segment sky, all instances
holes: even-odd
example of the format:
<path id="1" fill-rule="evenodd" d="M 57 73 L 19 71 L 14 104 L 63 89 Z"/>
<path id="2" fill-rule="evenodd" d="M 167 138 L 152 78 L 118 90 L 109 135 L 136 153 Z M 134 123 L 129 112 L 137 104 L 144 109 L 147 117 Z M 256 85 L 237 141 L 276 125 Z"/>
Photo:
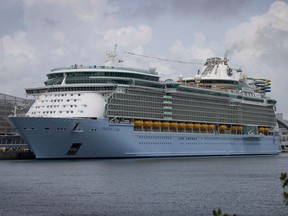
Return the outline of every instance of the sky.
<path id="1" fill-rule="evenodd" d="M 170 78 L 177 80 L 180 74 L 186 77 L 193 77 L 207 58 L 227 56 L 232 68 L 241 68 L 248 77 L 265 78 L 271 80 L 272 92 L 267 95 L 277 100 L 277 112 L 284 114 L 284 118 L 288 120 L 288 90 L 287 86 L 288 78 L 288 0 L 277 1 L 272 0 L 149 0 L 5 0 L 0 0 L 0 92 L 21 97 L 26 97 L 25 88 L 42 86 L 47 74 L 51 68 L 69 66 L 73 64 L 94 65 L 101 65 L 105 63 L 107 51 L 112 51 L 117 43 L 117 53 L 123 61 L 123 66 L 138 67 L 146 69 L 154 65 L 162 80 Z M 159 61 L 152 58 L 147 58 L 126 54 L 130 52 L 142 55 L 178 61 L 190 62 L 192 64 L 182 64 L 171 61 Z"/>

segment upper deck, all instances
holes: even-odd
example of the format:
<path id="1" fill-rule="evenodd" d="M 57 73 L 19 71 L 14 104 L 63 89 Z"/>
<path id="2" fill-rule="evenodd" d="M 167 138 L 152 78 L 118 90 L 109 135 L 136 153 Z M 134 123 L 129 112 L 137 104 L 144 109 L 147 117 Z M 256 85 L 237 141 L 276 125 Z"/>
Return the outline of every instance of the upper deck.
<path id="1" fill-rule="evenodd" d="M 148 70 L 136 68 L 129 67 L 111 66 L 104 66 L 106 65 L 99 66 L 95 65 L 91 66 L 87 66 L 79 65 L 79 67 L 76 63 L 75 65 L 71 65 L 70 67 L 65 67 L 53 68 L 49 74 L 51 74 L 58 73 L 62 71 L 68 72 L 72 70 L 75 71 L 76 68 L 78 72 L 79 71 L 80 71 L 88 69 L 89 70 L 104 70 L 102 69 L 111 70 L 117 70 L 124 71 L 135 72 L 158 76 L 158 74 L 155 69 L 156 68 L 151 68 Z"/>
<path id="2" fill-rule="evenodd" d="M 32 88 L 26 89 L 27 94 L 37 94 L 47 92 L 76 91 L 110 91 L 114 89 L 119 85 L 124 86 L 136 86 L 170 92 L 189 93 L 208 94 L 212 96 L 233 98 L 238 100 L 245 99 L 245 101 L 250 101 L 254 103 L 263 103 L 267 100 L 268 104 L 276 105 L 276 101 L 266 97 L 265 93 L 270 91 L 270 81 L 261 79 L 250 79 L 243 75 L 241 69 L 234 69 L 228 65 L 228 58 L 222 58 L 215 57 L 207 59 L 203 67 L 193 78 L 184 78 L 180 76 L 178 82 L 171 80 L 161 81 L 155 68 L 144 69 L 118 66 L 114 64 L 116 60 L 113 58 L 113 64 L 99 65 L 86 66 L 74 64 L 68 67 L 53 68 L 47 75 L 48 78 L 45 82 L 45 86 L 36 88 Z"/>
<path id="3" fill-rule="evenodd" d="M 52 69 L 50 73 L 47 74 L 48 79 L 44 82 L 46 86 L 57 85 L 74 84 L 105 83 L 116 83 L 129 84 L 132 79 L 150 81 L 155 82 L 159 82 L 159 78 L 158 74 L 154 68 L 149 68 L 149 70 L 135 68 L 114 66 L 83 66 L 81 65 L 79 66 L 75 64 L 69 67 L 65 67 L 57 68 Z"/>

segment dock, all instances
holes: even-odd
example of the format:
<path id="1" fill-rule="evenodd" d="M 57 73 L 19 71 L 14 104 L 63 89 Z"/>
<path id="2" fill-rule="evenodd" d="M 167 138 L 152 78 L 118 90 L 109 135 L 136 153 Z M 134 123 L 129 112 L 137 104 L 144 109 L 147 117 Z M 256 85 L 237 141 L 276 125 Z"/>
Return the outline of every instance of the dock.
<path id="1" fill-rule="evenodd" d="M 33 152 L 24 141 L 21 136 L 17 135 L 0 135 L 0 160 L 17 159 L 35 159 L 35 156 Z"/>

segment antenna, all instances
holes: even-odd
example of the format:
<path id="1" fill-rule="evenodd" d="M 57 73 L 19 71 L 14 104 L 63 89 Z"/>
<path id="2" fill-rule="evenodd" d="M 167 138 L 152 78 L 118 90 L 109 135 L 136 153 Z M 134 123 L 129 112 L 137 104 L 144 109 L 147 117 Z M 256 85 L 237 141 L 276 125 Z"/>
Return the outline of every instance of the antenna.
<path id="1" fill-rule="evenodd" d="M 116 57 L 118 56 L 116 51 L 117 49 L 117 44 L 114 45 L 114 50 L 110 52 L 106 52 L 106 59 L 107 57 L 106 64 L 104 65 L 109 66 L 113 66 L 117 63 L 122 63 L 123 61 L 124 60 L 120 59 Z"/>

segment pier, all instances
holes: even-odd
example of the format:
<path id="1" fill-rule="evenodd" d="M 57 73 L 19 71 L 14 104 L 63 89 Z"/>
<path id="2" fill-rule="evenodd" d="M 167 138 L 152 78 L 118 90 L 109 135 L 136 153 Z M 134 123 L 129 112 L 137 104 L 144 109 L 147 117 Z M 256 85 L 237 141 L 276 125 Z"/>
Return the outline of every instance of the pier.
<path id="1" fill-rule="evenodd" d="M 21 136 L 17 135 L 0 135 L 0 160 L 7 159 L 35 159 L 35 155 L 34 155 L 33 151 L 30 150 L 28 146 L 22 138 Z"/>

